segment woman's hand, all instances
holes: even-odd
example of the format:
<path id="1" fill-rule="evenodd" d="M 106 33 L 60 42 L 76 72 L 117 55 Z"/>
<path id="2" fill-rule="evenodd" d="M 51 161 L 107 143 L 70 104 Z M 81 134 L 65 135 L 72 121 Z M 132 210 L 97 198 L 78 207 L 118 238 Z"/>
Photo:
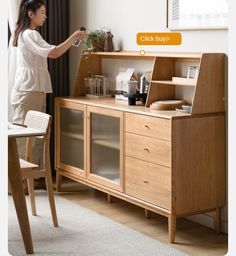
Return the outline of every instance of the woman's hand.
<path id="1" fill-rule="evenodd" d="M 76 30 L 78 31 L 75 31 L 72 35 L 74 42 L 79 41 L 77 40 L 81 40 L 86 37 L 87 34 L 86 31 Z"/>
<path id="2" fill-rule="evenodd" d="M 81 40 L 86 37 L 87 34 L 86 31 L 77 30 L 66 40 L 62 43 L 54 48 L 53 50 L 49 52 L 48 57 L 51 58 L 55 59 L 59 57 L 67 51 L 71 46 L 71 45 L 79 40 Z"/>

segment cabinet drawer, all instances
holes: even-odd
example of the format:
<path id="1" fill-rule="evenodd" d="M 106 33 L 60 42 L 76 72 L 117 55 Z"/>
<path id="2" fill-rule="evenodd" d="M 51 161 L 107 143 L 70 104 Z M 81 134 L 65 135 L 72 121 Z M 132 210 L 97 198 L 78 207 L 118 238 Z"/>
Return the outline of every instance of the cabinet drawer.
<path id="1" fill-rule="evenodd" d="M 155 164 L 149 163 L 143 161 L 128 157 L 126 157 L 126 194 L 127 194 L 150 203 L 154 204 L 167 209 L 171 209 L 171 172 L 170 168 L 163 167 Z"/>
<path id="2" fill-rule="evenodd" d="M 130 133 L 126 133 L 126 155 L 129 156 L 153 163 L 158 164 L 169 167 L 171 167 L 171 143 L 168 141 L 160 140 L 149 137 L 147 137 Z"/>
<path id="3" fill-rule="evenodd" d="M 170 141 L 171 139 L 171 121 L 165 119 L 147 116 L 136 114 L 126 113 L 126 132 L 129 132 L 138 134 L 152 137 Z"/>

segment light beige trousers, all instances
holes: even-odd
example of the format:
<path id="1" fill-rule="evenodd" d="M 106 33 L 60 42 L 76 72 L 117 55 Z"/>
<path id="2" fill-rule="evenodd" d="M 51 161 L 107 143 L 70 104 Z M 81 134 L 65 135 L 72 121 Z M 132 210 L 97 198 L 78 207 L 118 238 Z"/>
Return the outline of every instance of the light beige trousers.
<path id="1" fill-rule="evenodd" d="M 20 91 L 13 89 L 11 95 L 11 104 L 13 111 L 13 122 L 16 123 L 23 124 L 25 119 L 26 114 L 29 110 L 33 110 L 43 112 L 45 112 L 46 108 L 46 93 L 42 92 L 34 91 Z M 42 158 L 43 149 L 43 145 L 40 140 L 35 139 L 33 146 L 33 162 L 41 167 L 42 165 L 43 156 Z M 20 158 L 21 158 L 25 159 L 26 153 L 26 139 L 24 138 L 19 138 L 21 139 L 17 139 L 18 150 Z"/>

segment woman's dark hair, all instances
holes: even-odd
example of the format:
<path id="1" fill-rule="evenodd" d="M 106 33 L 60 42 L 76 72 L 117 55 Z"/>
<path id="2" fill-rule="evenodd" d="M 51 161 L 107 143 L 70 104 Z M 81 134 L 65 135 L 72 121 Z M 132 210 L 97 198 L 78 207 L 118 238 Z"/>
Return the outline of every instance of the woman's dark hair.
<path id="1" fill-rule="evenodd" d="M 16 24 L 16 27 L 14 35 L 13 46 L 17 46 L 19 34 L 30 26 L 30 19 L 28 15 L 28 12 L 31 11 L 34 13 L 43 5 L 45 6 L 46 4 L 44 0 L 22 0 L 21 4 L 20 4 L 18 20 Z"/>

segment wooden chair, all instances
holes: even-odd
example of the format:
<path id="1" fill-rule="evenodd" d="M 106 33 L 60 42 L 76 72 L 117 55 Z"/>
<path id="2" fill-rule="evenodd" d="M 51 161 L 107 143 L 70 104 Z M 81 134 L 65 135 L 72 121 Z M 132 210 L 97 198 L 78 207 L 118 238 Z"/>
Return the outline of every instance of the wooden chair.
<path id="1" fill-rule="evenodd" d="M 51 116 L 47 114 L 41 112 L 35 111 L 28 111 L 25 120 L 24 125 L 31 128 L 39 129 L 45 131 L 45 135 L 36 138 L 43 141 L 43 167 L 40 167 L 32 162 L 32 145 L 33 137 L 27 138 L 26 147 L 26 161 L 20 158 L 20 163 L 22 174 L 22 178 L 27 180 L 28 189 L 29 193 L 32 215 L 36 215 L 35 195 L 34 190 L 34 179 L 37 179 L 43 177 L 45 178 L 47 191 L 49 200 L 52 217 L 54 227 L 58 227 L 58 223 L 55 204 L 53 190 L 51 171 L 50 158 L 50 142 L 51 120 Z"/>

